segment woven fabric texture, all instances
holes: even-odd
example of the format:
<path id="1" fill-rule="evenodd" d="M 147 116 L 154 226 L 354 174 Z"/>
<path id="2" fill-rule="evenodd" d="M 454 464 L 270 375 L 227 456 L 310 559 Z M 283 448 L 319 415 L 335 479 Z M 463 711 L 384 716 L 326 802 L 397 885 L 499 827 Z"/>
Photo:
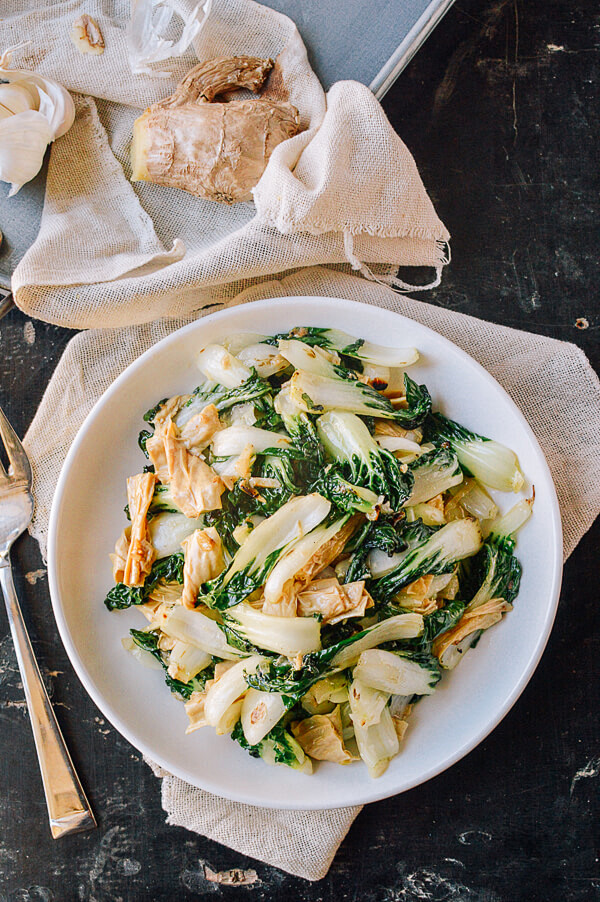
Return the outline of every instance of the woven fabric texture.
<path id="1" fill-rule="evenodd" d="M 227 303 L 252 281 L 313 264 L 342 264 L 401 287 L 393 275 L 401 264 L 434 267 L 438 276 L 448 259 L 448 232 L 435 213 L 410 152 L 394 131 L 367 87 L 351 81 L 337 83 L 326 96 L 309 64 L 306 51 L 296 27 L 288 18 L 250 0 L 214 0 L 206 23 L 187 56 L 165 63 L 173 78 L 132 75 L 127 62 L 126 26 L 131 8 L 128 0 L 118 0 L 108 6 L 99 0 L 85 0 L 31 5 L 18 0 L 7 0 L 0 23 L 0 50 L 28 41 L 11 63 L 57 79 L 75 93 L 77 116 L 73 128 L 52 146 L 47 176 L 46 197 L 39 236 L 13 274 L 13 291 L 17 305 L 28 315 L 73 328 L 117 327 L 184 315 L 210 305 Z M 250 202 L 227 206 L 198 198 L 180 190 L 141 182 L 131 183 L 130 146 L 133 122 L 146 106 L 171 94 L 178 80 L 200 60 L 244 54 L 277 58 L 289 100 L 298 108 L 305 131 L 277 146 Z M 68 38 L 71 24 L 84 11 L 98 20 L 107 48 L 101 56 L 81 56 Z M 180 0 L 181 10 L 190 12 L 197 0 Z"/>

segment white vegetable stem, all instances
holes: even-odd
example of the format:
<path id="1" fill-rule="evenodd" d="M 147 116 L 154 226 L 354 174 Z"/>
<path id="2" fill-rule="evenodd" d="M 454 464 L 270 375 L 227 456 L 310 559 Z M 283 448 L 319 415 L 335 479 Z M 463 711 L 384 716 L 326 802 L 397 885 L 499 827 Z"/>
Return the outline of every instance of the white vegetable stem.
<path id="1" fill-rule="evenodd" d="M 534 497 L 530 499 L 524 499 L 518 502 L 505 514 L 497 519 L 492 523 L 489 536 L 491 538 L 495 537 L 500 538 L 512 536 L 525 525 L 531 516 L 533 508 Z"/>
<path id="2" fill-rule="evenodd" d="M 179 679 L 186 683 L 211 664 L 212 660 L 212 656 L 207 652 L 181 640 L 176 640 L 169 657 L 169 665 L 176 665 L 180 673 Z"/>
<path id="3" fill-rule="evenodd" d="M 280 448 L 289 447 L 291 443 L 289 437 L 283 434 L 261 429 L 254 426 L 235 425 L 221 430 L 214 435 L 212 443 L 212 450 L 215 456 L 220 457 L 240 455 L 247 445 L 251 444 L 257 453 L 261 453 L 270 448 Z"/>
<path id="4" fill-rule="evenodd" d="M 362 361 L 381 366 L 396 368 L 403 368 L 418 362 L 419 356 L 417 349 L 413 347 L 405 348 L 396 348 L 381 346 L 364 340 L 360 347 L 352 352 L 352 356 L 356 356 Z M 339 330 L 328 330 L 328 337 L 332 345 L 340 351 L 356 343 L 356 338 Z"/>
<path id="5" fill-rule="evenodd" d="M 365 631 L 365 635 L 341 649 L 332 660 L 332 666 L 341 670 L 357 662 L 362 652 L 385 642 L 400 639 L 413 638 L 421 634 L 424 628 L 423 617 L 418 614 L 410 613 L 393 616 L 379 623 Z"/>
<path id="6" fill-rule="evenodd" d="M 339 377 L 336 372 L 330 354 L 319 347 L 311 347 L 303 342 L 296 340 L 280 340 L 278 344 L 281 355 L 289 361 L 296 370 L 301 370 L 313 374 L 335 379 Z"/>
<path id="7" fill-rule="evenodd" d="M 294 579 L 295 575 L 304 568 L 319 549 L 335 536 L 346 522 L 348 518 L 344 516 L 328 526 L 321 526 L 316 528 L 303 538 L 288 552 L 280 559 L 267 579 L 264 589 L 265 601 L 271 604 L 275 604 L 283 597 L 287 583 Z"/>
<path id="8" fill-rule="evenodd" d="M 194 531 L 203 527 L 203 517 L 193 519 L 187 518 L 183 513 L 176 513 L 162 512 L 153 517 L 148 524 L 149 536 L 156 553 L 158 559 L 169 556 L 181 551 L 181 542 Z"/>
<path id="9" fill-rule="evenodd" d="M 241 718 L 243 732 L 248 743 L 252 745 L 258 744 L 280 720 L 287 710 L 281 694 L 273 692 L 264 692 L 250 687 L 247 692 L 242 703 Z"/>
<path id="10" fill-rule="evenodd" d="M 256 655 L 239 662 L 225 672 L 208 690 L 205 701 L 205 717 L 208 724 L 216 727 L 227 710 L 248 688 L 245 679 L 245 674 L 254 673 L 263 659 Z"/>
<path id="11" fill-rule="evenodd" d="M 261 343 L 256 343 L 248 346 L 239 351 L 236 356 L 246 366 L 255 368 L 259 376 L 266 378 L 271 376 L 287 368 L 288 364 L 287 360 L 281 356 L 277 348 L 267 344 Z"/>
<path id="12" fill-rule="evenodd" d="M 359 658 L 358 663 L 354 671 L 354 677 L 366 685 L 390 694 L 406 696 L 411 695 L 428 695 L 433 693 L 434 689 L 430 684 L 431 680 L 431 675 L 429 671 L 413 661 L 400 657 L 392 652 L 373 648 L 362 653 Z"/>
<path id="13" fill-rule="evenodd" d="M 358 750 L 372 777 L 376 778 L 382 775 L 388 767 L 390 759 L 399 752 L 399 743 L 391 715 L 387 707 L 383 708 L 378 723 L 367 726 L 362 724 L 362 708 L 351 691 L 349 696 L 350 708 Z"/>
<path id="14" fill-rule="evenodd" d="M 282 617 L 266 614 L 243 602 L 228 610 L 226 617 L 232 628 L 252 644 L 257 645 L 266 650 L 272 651 L 292 659 L 297 656 L 320 650 L 321 646 L 320 633 L 320 621 L 311 617 Z"/>
<path id="15" fill-rule="evenodd" d="M 249 378 L 251 374 L 250 369 L 243 364 L 221 345 L 209 344 L 200 351 L 197 361 L 197 365 L 207 379 L 212 380 L 230 389 L 238 387 Z"/>
<path id="16" fill-rule="evenodd" d="M 389 699 L 389 693 L 381 691 L 366 684 L 357 677 L 355 669 L 354 678 L 348 694 L 352 698 L 351 707 L 353 719 L 361 726 L 366 727 L 371 726 L 379 722 L 381 714 Z"/>
<path id="17" fill-rule="evenodd" d="M 223 585 L 227 584 L 235 572 L 241 571 L 252 564 L 252 570 L 258 570 L 264 565 L 269 554 L 278 549 L 283 549 L 292 543 L 296 542 L 321 522 L 327 516 L 332 504 L 316 492 L 309 495 L 293 498 L 255 528 L 236 554 L 232 566 L 225 576 Z"/>
<path id="18" fill-rule="evenodd" d="M 245 654 L 228 645 L 225 635 L 216 622 L 199 611 L 185 608 L 180 604 L 176 604 L 169 610 L 164 612 L 160 619 L 160 629 L 170 637 L 186 642 L 211 654 L 227 660 L 236 660 Z"/>
<path id="19" fill-rule="evenodd" d="M 524 485 L 524 477 L 519 465 L 517 456 L 511 449 L 493 440 L 485 441 L 457 442 L 455 449 L 460 463 L 485 485 L 503 492 L 519 492 Z"/>

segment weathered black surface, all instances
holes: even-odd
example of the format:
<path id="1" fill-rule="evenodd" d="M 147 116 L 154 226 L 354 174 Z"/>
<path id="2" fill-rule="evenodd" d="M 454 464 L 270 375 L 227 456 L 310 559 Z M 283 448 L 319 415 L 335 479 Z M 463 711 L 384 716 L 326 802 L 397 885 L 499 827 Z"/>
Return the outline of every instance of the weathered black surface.
<path id="1" fill-rule="evenodd" d="M 557 621 L 543 660 L 520 701 L 491 736 L 462 762 L 420 788 L 363 810 L 324 882 L 314 885 L 287 876 L 180 829 L 165 827 L 158 784 L 135 751 L 103 721 L 72 672 L 54 626 L 44 575 L 33 587 L 21 575 L 43 568 L 35 544 L 23 538 L 16 548 L 17 579 L 36 651 L 76 763 L 100 820 L 99 830 L 54 842 L 50 838 L 34 749 L 5 618 L 0 614 L 0 902 L 104 902 L 209 898 L 268 900 L 360 900 L 366 902 L 586 902 L 600 897 L 600 878 L 592 840 L 600 764 L 597 721 L 598 604 L 597 587 L 599 528 L 595 526 L 568 562 Z M 600 365 L 598 285 L 598 110 L 600 15 L 594 0 L 546 0 L 482 2 L 466 0 L 453 9 L 384 102 L 387 112 L 416 158 L 438 210 L 453 234 L 453 263 L 430 302 L 577 343 Z M 0 402 L 19 431 L 25 431 L 70 334 L 39 322 L 32 325 L 15 310 L 0 325 Z M 214 871 L 255 867 L 259 880 L 249 887 L 220 887 L 205 878 L 205 863 Z"/>

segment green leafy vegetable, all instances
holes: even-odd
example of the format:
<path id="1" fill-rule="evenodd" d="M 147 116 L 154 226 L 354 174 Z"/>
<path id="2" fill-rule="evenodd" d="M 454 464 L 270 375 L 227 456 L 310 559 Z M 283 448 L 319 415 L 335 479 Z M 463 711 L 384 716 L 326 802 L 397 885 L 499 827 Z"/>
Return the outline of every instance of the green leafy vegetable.
<path id="1" fill-rule="evenodd" d="M 467 474 L 475 477 L 484 484 L 505 492 L 518 492 L 523 486 L 524 478 L 519 466 L 519 462 L 514 452 L 502 444 L 473 432 L 458 423 L 447 418 L 438 412 L 429 416 L 425 424 L 425 434 L 427 439 L 437 444 L 448 443 L 456 454 L 463 469 Z"/>
<path id="2" fill-rule="evenodd" d="M 394 511 L 398 510 L 409 497 L 414 481 L 412 474 L 407 468 L 405 473 L 396 459 L 391 453 L 380 447 L 370 434 L 366 426 L 359 417 L 351 413 L 337 410 L 328 412 L 317 420 L 317 431 L 328 455 L 336 461 L 343 475 L 351 484 L 367 488 L 388 502 Z"/>
<path id="3" fill-rule="evenodd" d="M 214 677 L 214 664 L 204 669 L 195 677 L 186 683 L 171 677 L 167 672 L 169 664 L 168 660 L 158 647 L 159 633 L 155 631 L 130 629 L 130 634 L 136 645 L 154 656 L 160 663 L 165 671 L 165 682 L 172 692 L 188 700 L 194 691 L 202 691 L 207 681 Z"/>
<path id="4" fill-rule="evenodd" d="M 389 601 L 406 585 L 427 574 L 440 574 L 450 572 L 458 561 L 475 554 L 481 548 L 481 535 L 479 525 L 474 519 L 455 520 L 441 528 L 411 549 L 392 556 L 387 563 L 385 574 L 369 583 L 369 590 L 375 599 L 382 602 Z"/>
<path id="5" fill-rule="evenodd" d="M 328 465 L 313 485 L 312 489 L 318 492 L 329 500 L 341 511 L 350 512 L 356 511 L 364 513 L 374 513 L 378 506 L 379 496 L 369 489 L 354 485 L 344 478 L 334 465 Z"/>
<path id="6" fill-rule="evenodd" d="M 140 587 L 130 587 L 118 582 L 108 593 L 104 602 L 108 610 L 124 609 L 134 605 L 143 604 L 159 582 L 171 583 L 175 582 L 183 584 L 183 577 L 184 555 L 180 552 L 154 562 L 150 572 L 146 578 L 144 585 Z"/>
<path id="7" fill-rule="evenodd" d="M 245 738 L 241 722 L 240 720 L 232 730 L 231 738 L 235 741 L 253 757 L 265 759 L 268 763 L 277 764 L 283 764 L 293 768 L 310 772 L 312 768 L 310 762 L 297 741 L 286 729 L 283 724 L 278 724 L 270 730 L 263 740 L 255 745 L 250 745 Z"/>
<path id="8" fill-rule="evenodd" d="M 293 498 L 257 526 L 236 553 L 230 565 L 221 575 L 204 586 L 200 596 L 201 601 L 211 607 L 223 610 L 239 603 L 264 584 L 277 562 L 328 515 L 331 505 L 329 501 L 314 493 L 309 495 Z"/>

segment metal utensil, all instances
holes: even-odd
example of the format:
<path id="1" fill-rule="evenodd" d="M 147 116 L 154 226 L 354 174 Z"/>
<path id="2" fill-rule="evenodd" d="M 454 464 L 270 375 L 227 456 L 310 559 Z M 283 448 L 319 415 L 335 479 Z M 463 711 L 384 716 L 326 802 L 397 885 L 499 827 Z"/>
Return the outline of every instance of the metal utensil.
<path id="1" fill-rule="evenodd" d="M 29 461 L 21 443 L 0 407 L 0 433 L 10 464 L 7 473 L 0 460 L 0 585 L 4 595 L 8 617 L 34 736 L 48 810 L 51 830 L 53 838 L 96 827 L 95 820 L 71 760 L 39 672 L 15 591 L 9 554 L 12 544 L 30 523 L 33 512 L 33 499 L 31 493 L 32 475 Z"/>
<path id="2" fill-rule="evenodd" d="M 11 309 L 14 305 L 11 292 L 1 287 L 0 288 L 0 320 Z"/>

